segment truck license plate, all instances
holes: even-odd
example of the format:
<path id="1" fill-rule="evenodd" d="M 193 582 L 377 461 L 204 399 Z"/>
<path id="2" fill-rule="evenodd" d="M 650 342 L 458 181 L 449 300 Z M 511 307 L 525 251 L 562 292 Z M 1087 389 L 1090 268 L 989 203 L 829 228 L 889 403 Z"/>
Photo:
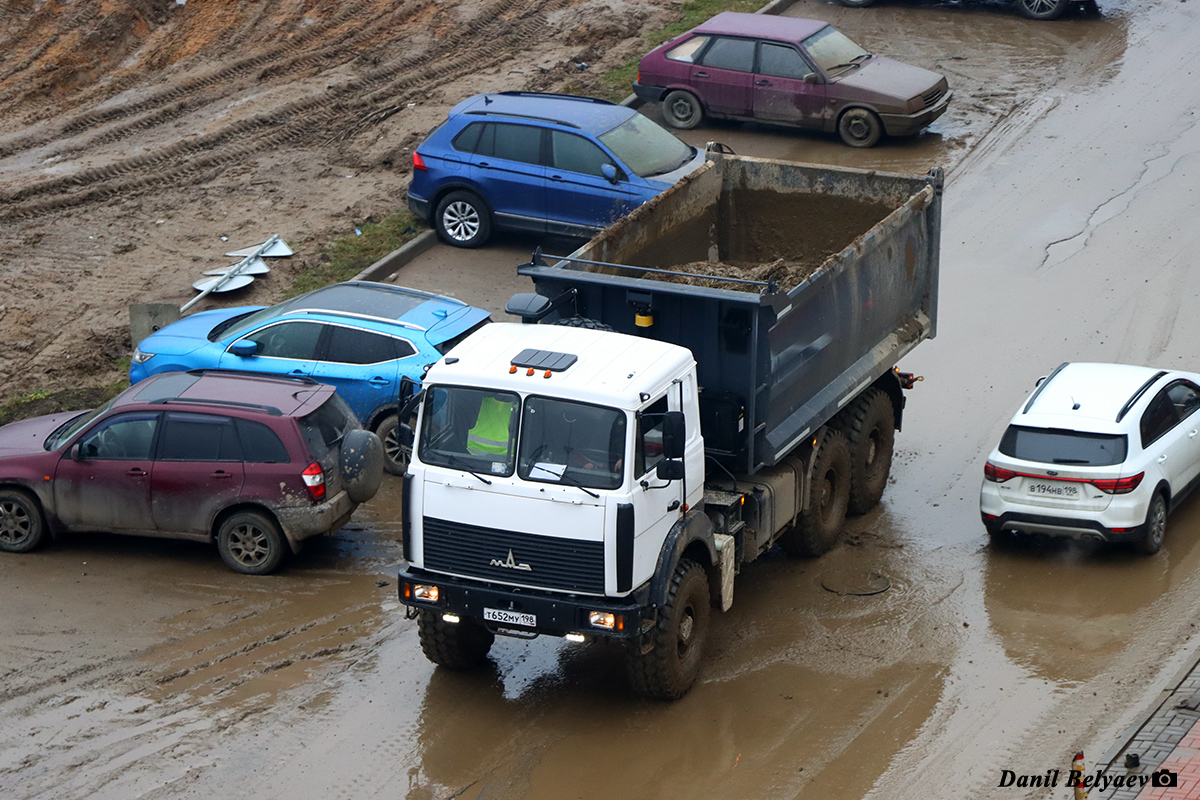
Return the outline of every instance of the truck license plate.
<path id="1" fill-rule="evenodd" d="M 513 625 L 534 628 L 536 627 L 536 617 L 534 614 L 515 612 L 507 610 L 484 608 L 484 619 L 488 621 L 495 622 L 507 625 Z"/>
<path id="2" fill-rule="evenodd" d="M 1075 485 L 1067 483 L 1058 483 L 1054 484 L 1044 483 L 1032 483 L 1028 485 L 1028 494 L 1037 496 L 1054 497 L 1064 499 L 1078 499 L 1079 495 L 1079 488 Z"/>

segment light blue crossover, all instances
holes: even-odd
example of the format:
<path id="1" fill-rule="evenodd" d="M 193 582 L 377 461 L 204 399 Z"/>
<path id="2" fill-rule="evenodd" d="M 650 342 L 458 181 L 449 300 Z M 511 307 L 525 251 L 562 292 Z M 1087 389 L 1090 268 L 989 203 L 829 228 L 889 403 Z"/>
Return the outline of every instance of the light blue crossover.
<path id="1" fill-rule="evenodd" d="M 160 330 L 138 343 L 131 358 L 130 379 L 133 383 L 160 372 L 202 369 L 222 369 L 307 377 L 334 386 L 365 426 L 376 432 L 384 442 L 389 472 L 403 474 L 410 450 L 411 432 L 397 417 L 399 383 L 404 376 L 419 382 L 426 367 L 490 318 L 488 312 L 447 297 L 381 283 L 356 281 L 331 285 L 269 307 L 246 306 L 202 312 L 187 317 Z"/>

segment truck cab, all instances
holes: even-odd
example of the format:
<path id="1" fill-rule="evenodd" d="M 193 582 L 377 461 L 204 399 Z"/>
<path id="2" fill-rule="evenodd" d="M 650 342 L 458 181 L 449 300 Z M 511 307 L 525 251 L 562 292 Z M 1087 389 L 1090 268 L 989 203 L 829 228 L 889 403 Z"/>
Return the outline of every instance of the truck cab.
<path id="1" fill-rule="evenodd" d="M 700 432 L 695 361 L 684 347 L 621 334 L 555 325 L 492 324 L 431 367 L 424 380 L 416 444 L 404 485 L 405 556 L 410 566 L 402 576 L 402 597 L 423 621 L 425 651 L 438 663 L 479 660 L 496 633 L 526 638 L 540 635 L 629 638 L 641 634 L 648 594 L 669 536 L 704 499 L 704 444 Z"/>

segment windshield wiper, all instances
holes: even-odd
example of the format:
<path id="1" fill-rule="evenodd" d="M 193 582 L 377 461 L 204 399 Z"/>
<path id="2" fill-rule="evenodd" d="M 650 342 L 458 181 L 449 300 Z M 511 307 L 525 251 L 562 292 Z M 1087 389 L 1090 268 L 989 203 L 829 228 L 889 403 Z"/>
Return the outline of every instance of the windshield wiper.
<path id="1" fill-rule="evenodd" d="M 598 499 L 600 496 L 584 486 L 575 479 L 569 476 L 565 470 L 558 480 L 561 482 L 565 482 L 577 488 L 579 488 L 587 494 Z"/>
<path id="2" fill-rule="evenodd" d="M 1091 463 L 1090 459 L 1072 458 L 1055 458 L 1052 463 L 1059 464 L 1074 464 L 1087 465 Z"/>
<path id="3" fill-rule="evenodd" d="M 853 67 L 856 68 L 860 67 L 865 60 L 870 58 L 872 54 L 864 53 L 855 57 L 849 62 L 841 63 L 830 68 L 830 71 Z"/>
<path id="4" fill-rule="evenodd" d="M 468 466 L 458 457 L 450 453 L 446 453 L 447 460 L 459 467 L 461 469 L 471 474 L 485 484 L 490 486 L 493 482 L 476 472 Z"/>

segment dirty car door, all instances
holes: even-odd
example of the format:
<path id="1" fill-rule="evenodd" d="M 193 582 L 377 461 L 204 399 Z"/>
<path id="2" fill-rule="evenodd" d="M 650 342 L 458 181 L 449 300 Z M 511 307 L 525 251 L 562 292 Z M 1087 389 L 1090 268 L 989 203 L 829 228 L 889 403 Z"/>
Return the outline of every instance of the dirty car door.
<path id="1" fill-rule="evenodd" d="M 795 47 L 780 43 L 761 42 L 759 64 L 754 83 L 754 116 L 760 120 L 784 122 L 818 129 L 823 128 L 826 104 L 826 86 L 823 82 L 805 83 L 805 75 L 816 76 L 816 72 Z"/>
<path id="2" fill-rule="evenodd" d="M 151 483 L 152 512 L 155 525 L 161 531 L 205 535 L 211 532 L 211 524 L 216 514 L 239 499 L 244 479 L 241 448 L 232 419 L 222 416 L 171 411 L 165 415 Z"/>
<path id="3" fill-rule="evenodd" d="M 62 524 L 73 530 L 102 530 L 120 532 L 150 532 L 155 529 L 150 502 L 150 484 L 153 467 L 152 457 L 159 416 L 156 412 L 132 412 L 106 418 L 83 434 L 72 447 L 66 449 L 56 469 L 53 489 L 57 516 Z"/>

